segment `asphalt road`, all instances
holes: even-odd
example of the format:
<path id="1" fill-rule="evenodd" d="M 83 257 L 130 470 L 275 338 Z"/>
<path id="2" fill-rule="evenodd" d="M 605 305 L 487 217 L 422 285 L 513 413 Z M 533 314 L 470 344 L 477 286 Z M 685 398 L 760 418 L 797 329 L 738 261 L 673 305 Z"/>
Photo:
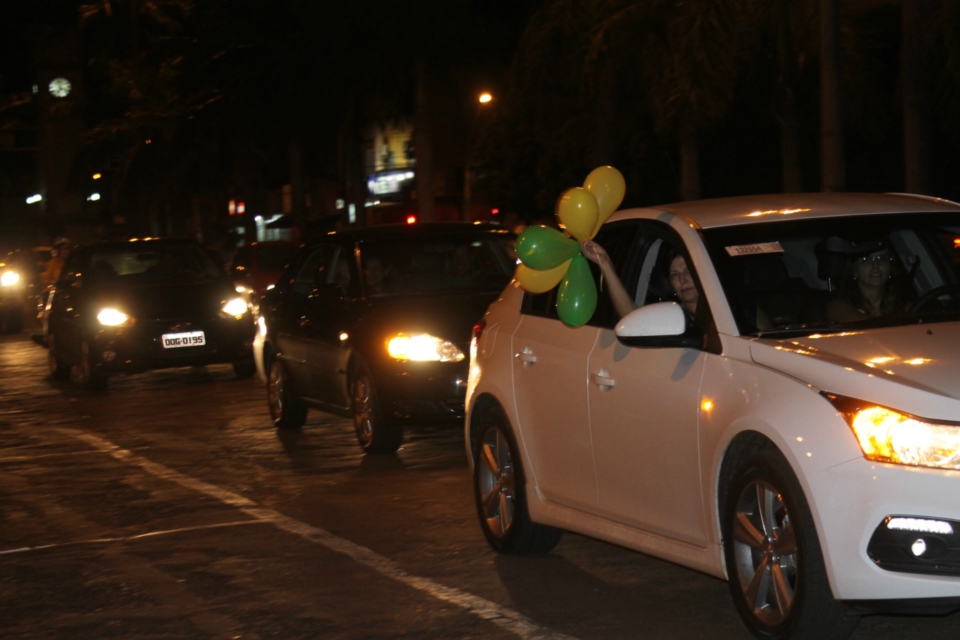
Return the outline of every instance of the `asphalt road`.
<path id="1" fill-rule="evenodd" d="M 620 548 L 567 533 L 552 554 L 531 558 L 498 557 L 487 547 L 476 521 L 460 431 L 413 430 L 396 456 L 363 456 L 344 417 L 313 411 L 301 433 L 285 434 L 271 428 L 259 380 L 237 380 L 228 366 L 173 370 L 112 379 L 107 393 L 85 392 L 75 383 L 53 383 L 46 374 L 46 353 L 24 334 L 0 337 L 0 638 L 282 639 L 465 638 L 747 638 L 722 581 Z M 854 638 L 955 639 L 960 631 L 960 614 L 934 618 L 864 617 Z"/>

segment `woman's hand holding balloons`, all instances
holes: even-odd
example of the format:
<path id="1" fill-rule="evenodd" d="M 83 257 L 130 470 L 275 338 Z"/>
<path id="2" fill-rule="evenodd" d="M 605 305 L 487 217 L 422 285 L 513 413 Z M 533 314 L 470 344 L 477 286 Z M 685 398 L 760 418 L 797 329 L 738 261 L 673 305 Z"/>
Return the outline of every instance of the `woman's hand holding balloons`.
<path id="1" fill-rule="evenodd" d="M 609 258 L 603 249 L 591 241 L 601 226 L 619 206 L 625 192 L 625 183 L 621 174 L 614 167 L 598 167 L 589 174 L 583 186 L 570 189 L 563 193 L 557 203 L 557 215 L 562 226 L 573 238 L 547 226 L 529 227 L 517 239 L 517 254 L 522 264 L 518 266 L 516 277 L 524 289 L 532 293 L 544 293 L 562 282 L 557 299 L 558 314 L 563 322 L 574 327 L 582 326 L 593 316 L 597 301 L 597 293 L 588 262 L 581 253 L 581 246 L 590 259 L 604 266 L 603 259 L 609 264 Z"/>

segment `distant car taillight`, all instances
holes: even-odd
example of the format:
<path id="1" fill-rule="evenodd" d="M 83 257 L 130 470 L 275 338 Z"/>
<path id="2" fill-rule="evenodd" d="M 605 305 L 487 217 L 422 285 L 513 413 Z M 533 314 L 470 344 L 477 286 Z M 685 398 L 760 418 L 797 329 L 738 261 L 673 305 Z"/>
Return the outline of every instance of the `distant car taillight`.
<path id="1" fill-rule="evenodd" d="M 474 326 L 472 332 L 472 337 L 470 345 L 470 351 L 471 361 L 475 363 L 477 354 L 478 344 L 481 337 L 485 329 L 486 325 L 485 319 L 480 319 Z"/>
<path id="2" fill-rule="evenodd" d="M 479 341 L 485 329 L 486 325 L 486 319 L 481 319 L 473 326 L 473 332 L 472 336 L 474 341 Z"/>

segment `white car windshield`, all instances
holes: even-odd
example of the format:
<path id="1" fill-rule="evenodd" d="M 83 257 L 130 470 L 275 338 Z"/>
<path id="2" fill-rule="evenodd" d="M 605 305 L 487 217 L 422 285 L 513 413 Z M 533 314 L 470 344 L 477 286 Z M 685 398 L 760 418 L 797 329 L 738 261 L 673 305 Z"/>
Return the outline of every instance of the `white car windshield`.
<path id="1" fill-rule="evenodd" d="M 801 335 L 824 331 L 860 330 L 869 327 L 960 320 L 960 213 L 915 214 L 867 215 L 764 223 L 704 230 L 703 234 L 742 335 Z"/>

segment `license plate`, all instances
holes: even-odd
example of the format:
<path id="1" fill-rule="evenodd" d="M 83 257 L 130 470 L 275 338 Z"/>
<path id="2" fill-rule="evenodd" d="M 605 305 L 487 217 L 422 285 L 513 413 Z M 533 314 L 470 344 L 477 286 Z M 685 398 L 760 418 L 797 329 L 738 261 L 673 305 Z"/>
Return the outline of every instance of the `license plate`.
<path id="1" fill-rule="evenodd" d="M 164 334 L 161 336 L 162 344 L 165 349 L 195 346 L 201 346 L 205 345 L 205 336 L 203 331 L 195 331 L 191 332 Z"/>

